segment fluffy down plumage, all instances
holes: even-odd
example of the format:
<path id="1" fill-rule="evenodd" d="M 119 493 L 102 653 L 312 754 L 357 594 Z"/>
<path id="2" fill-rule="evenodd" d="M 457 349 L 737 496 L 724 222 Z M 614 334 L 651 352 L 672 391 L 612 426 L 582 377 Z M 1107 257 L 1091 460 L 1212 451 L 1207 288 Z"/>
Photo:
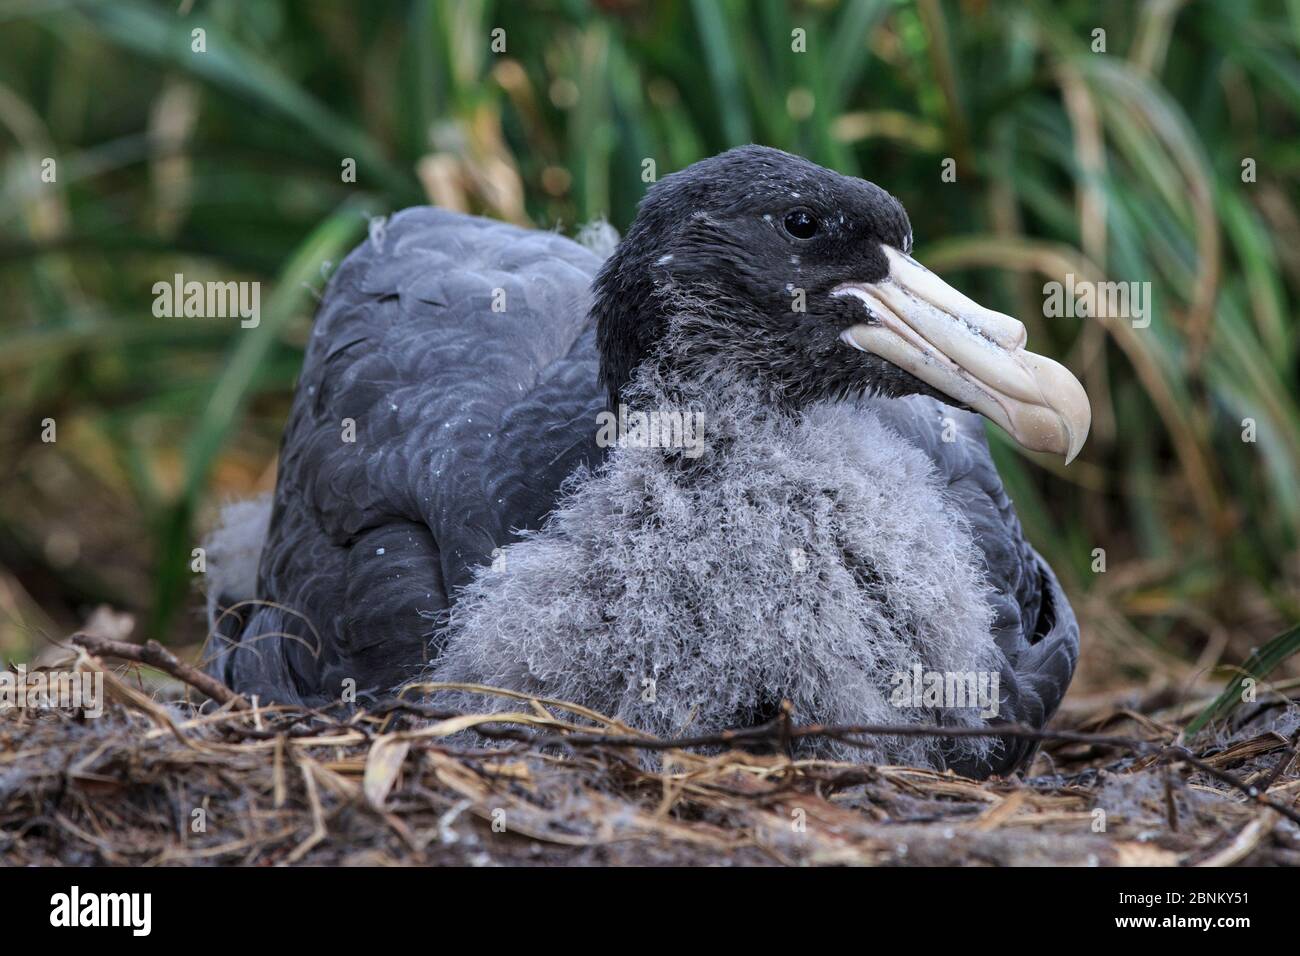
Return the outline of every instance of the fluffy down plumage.
<path id="1" fill-rule="evenodd" d="M 594 475 L 579 474 L 543 529 L 506 548 L 500 560 L 477 574 L 452 611 L 445 651 L 431 673 L 434 680 L 481 683 L 578 703 L 661 736 L 714 732 L 767 720 L 788 699 L 798 720 L 847 723 L 979 725 L 976 710 L 897 707 L 890 693 L 917 663 L 926 671 L 999 673 L 1006 662 L 993 639 L 980 553 L 928 456 L 878 419 L 869 401 L 819 404 L 798 415 L 772 411 L 748 396 L 708 411 L 706 452 L 695 462 L 651 448 L 623 447 Z M 938 766 L 987 756 L 991 740 L 966 737 L 948 751 L 927 738 L 883 738 L 867 752 L 827 739 L 802 748 L 810 755 Z M 438 700 L 468 707 L 515 706 L 509 699 L 443 695 Z M 667 409 L 669 399 L 658 395 L 646 404 Z"/>

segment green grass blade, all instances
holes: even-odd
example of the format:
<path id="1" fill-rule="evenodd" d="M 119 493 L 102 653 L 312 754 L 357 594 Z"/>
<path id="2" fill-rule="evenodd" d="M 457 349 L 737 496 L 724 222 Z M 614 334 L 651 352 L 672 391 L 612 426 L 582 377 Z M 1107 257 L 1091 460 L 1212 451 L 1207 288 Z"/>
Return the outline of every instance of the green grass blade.
<path id="1" fill-rule="evenodd" d="M 177 18 L 166 9 L 119 0 L 107 3 L 97 1 L 84 3 L 79 9 L 104 35 L 130 50 L 188 72 L 222 90 L 298 124 L 337 155 L 321 162 L 336 169 L 344 156 L 356 159 L 359 169 L 382 180 L 388 188 L 410 194 L 414 181 L 388 162 L 368 135 L 322 104 L 280 72 L 274 65 L 260 58 L 211 23 Z M 206 51 L 199 53 L 191 50 L 191 30 L 201 26 L 206 32 Z"/>
<path id="2" fill-rule="evenodd" d="M 701 42 L 705 51 L 706 63 L 717 101 L 717 109 L 720 114 L 723 132 L 731 146 L 749 143 L 753 137 L 747 107 L 744 101 L 742 78 L 736 62 L 731 32 L 724 17 L 724 6 L 717 0 L 693 0 L 693 8 Z"/>
<path id="3" fill-rule="evenodd" d="M 1223 719 L 1241 703 L 1246 680 L 1261 682 L 1284 661 L 1300 652 L 1300 623 L 1274 638 L 1268 644 L 1252 653 L 1241 669 L 1241 673 L 1232 679 L 1218 698 L 1193 719 L 1186 729 L 1188 735 L 1197 733 L 1212 721 Z"/>

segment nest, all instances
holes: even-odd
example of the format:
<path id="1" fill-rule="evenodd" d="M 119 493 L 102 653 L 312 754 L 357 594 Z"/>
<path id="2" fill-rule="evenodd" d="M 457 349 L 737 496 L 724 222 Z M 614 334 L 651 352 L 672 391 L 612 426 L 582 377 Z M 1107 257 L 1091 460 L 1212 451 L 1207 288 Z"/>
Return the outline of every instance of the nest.
<path id="1" fill-rule="evenodd" d="M 11 709 L 0 715 L 0 858 L 14 865 L 339 864 L 1222 865 L 1300 863 L 1300 708 L 1279 697 L 1236 726 L 1184 743 L 1178 732 L 1180 708 L 1109 706 L 1090 713 L 1071 712 L 1053 731 L 1015 730 L 1042 741 L 1032 775 L 980 782 L 920 768 L 792 759 L 785 754 L 793 737 L 827 733 L 849 743 L 898 728 L 795 726 L 786 713 L 768 725 L 705 738 L 660 740 L 571 704 L 522 697 L 512 712 L 444 714 L 402 697 L 343 712 L 257 705 L 202 677 L 159 647 L 85 641 L 70 667 L 103 672 L 108 702 L 101 717 L 60 710 Z M 146 688 L 140 661 L 178 678 L 166 691 Z M 108 670 L 97 655 L 134 658 L 125 670 Z M 217 700 L 186 700 L 199 687 Z"/>

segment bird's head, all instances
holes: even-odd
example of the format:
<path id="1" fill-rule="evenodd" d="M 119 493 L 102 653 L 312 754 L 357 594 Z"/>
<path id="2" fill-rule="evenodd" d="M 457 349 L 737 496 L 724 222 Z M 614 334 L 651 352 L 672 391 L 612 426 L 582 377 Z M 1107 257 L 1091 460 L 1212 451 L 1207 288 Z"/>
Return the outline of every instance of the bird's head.
<path id="1" fill-rule="evenodd" d="M 896 396 L 922 393 L 987 416 L 1026 448 L 1075 458 L 1087 435 L 1091 416 L 1088 399 L 1078 380 L 1060 364 L 1025 349 L 1026 329 L 1020 321 L 977 305 L 911 258 L 912 232 L 907 214 L 896 198 L 872 183 L 830 171 L 801 158 L 767 147 L 746 146 L 706 159 L 665 178 L 649 190 L 630 229 L 596 279 L 594 305 L 603 379 L 614 405 L 643 362 L 699 360 L 700 368 L 726 368 L 751 377 L 774 400 L 796 407 L 825 399 L 869 393 Z M 704 333 L 668 354 L 661 346 L 684 302 L 707 316 Z"/>

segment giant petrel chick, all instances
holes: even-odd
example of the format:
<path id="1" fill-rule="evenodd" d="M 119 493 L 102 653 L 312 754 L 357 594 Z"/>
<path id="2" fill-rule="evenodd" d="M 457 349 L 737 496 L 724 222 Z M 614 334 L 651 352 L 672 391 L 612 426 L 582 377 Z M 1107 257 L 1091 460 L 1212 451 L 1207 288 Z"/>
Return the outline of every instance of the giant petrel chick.
<path id="1" fill-rule="evenodd" d="M 1051 570 L 1025 539 L 989 454 L 978 412 L 1027 448 L 1074 458 L 1089 432 L 1090 408 L 1081 384 L 1059 364 L 1026 350 L 1023 324 L 968 300 L 911 257 L 912 230 L 902 205 L 883 189 L 774 149 L 748 145 L 700 162 L 651 187 L 626 235 L 608 260 L 563 237 L 426 207 L 398 213 L 348 257 L 330 283 L 316 321 L 285 435 L 272 510 L 236 507 L 211 543 L 214 671 L 239 691 L 283 702 L 335 702 L 350 688 L 377 695 L 414 678 L 483 683 L 581 704 L 656 734 L 697 734 L 765 721 L 789 700 L 797 720 L 839 723 L 1044 724 L 1064 696 L 1078 656 L 1077 622 Z M 1017 769 L 1033 752 L 1023 740 L 896 736 L 857 747 L 805 739 L 803 753 L 951 767 L 976 776 Z"/>

